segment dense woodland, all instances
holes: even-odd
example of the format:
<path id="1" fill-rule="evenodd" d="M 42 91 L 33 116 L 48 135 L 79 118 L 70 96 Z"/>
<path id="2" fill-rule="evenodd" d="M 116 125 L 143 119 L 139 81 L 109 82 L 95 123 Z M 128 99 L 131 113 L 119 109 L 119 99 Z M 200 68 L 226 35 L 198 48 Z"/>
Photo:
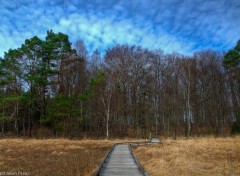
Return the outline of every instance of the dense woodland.
<path id="1" fill-rule="evenodd" d="M 227 135 L 240 131 L 240 71 L 239 67 L 240 57 L 240 40 L 235 47 L 226 53 L 209 50 L 199 51 L 190 56 L 186 56 L 176 53 L 166 54 L 161 50 L 154 50 L 142 48 L 141 46 L 123 45 L 118 44 L 106 50 L 103 57 L 98 50 L 89 54 L 83 41 L 79 40 L 74 44 L 70 43 L 67 35 L 48 31 L 44 41 L 36 37 L 28 39 L 17 49 L 10 49 L 0 60 L 0 136 L 54 137 L 83 138 L 147 137 L 151 131 L 153 136 L 158 135 L 168 137 L 210 135 Z"/>

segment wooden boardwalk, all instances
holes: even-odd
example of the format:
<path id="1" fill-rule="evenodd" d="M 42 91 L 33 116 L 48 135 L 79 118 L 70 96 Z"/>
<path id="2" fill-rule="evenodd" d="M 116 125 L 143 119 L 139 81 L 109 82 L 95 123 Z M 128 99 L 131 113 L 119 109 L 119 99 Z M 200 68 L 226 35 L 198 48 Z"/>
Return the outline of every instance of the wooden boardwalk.
<path id="1" fill-rule="evenodd" d="M 146 174 L 141 166 L 136 159 L 132 153 L 131 149 L 129 144 L 117 144 L 119 145 L 115 145 L 106 158 L 100 170 L 94 175 L 107 176 L 141 176 L 146 175 Z"/>
<path id="2" fill-rule="evenodd" d="M 120 143 L 114 144 L 106 156 L 103 160 L 98 168 L 93 175 L 94 176 L 147 176 L 147 173 L 145 172 L 143 168 L 133 154 L 130 146 L 139 145 L 158 144 L 162 142 L 157 138 L 154 138 L 150 141 L 136 142 Z"/>

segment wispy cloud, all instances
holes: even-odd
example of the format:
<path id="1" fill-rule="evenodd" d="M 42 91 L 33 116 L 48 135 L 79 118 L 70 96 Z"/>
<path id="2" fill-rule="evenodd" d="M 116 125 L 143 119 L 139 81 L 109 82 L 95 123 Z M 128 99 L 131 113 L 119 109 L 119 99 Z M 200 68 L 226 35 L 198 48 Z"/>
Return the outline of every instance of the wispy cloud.
<path id="1" fill-rule="evenodd" d="M 36 2 L 32 0 L 12 1 L 0 0 L 0 14 L 1 18 L 0 39 L 0 56 L 3 56 L 3 52 L 9 49 L 18 47 L 23 43 L 25 39 L 36 35 L 44 39 L 47 29 L 52 29 L 57 32 L 63 32 L 69 35 L 71 42 L 75 42 L 78 39 L 83 39 L 87 45 L 90 52 L 97 48 L 103 51 L 109 47 L 116 43 L 123 43 L 136 44 L 155 49 L 160 48 L 168 53 L 174 51 L 187 54 L 199 49 L 211 48 L 219 50 L 226 50 L 234 46 L 236 42 L 240 37 L 240 22 L 239 18 L 240 12 L 240 0 L 213 0 L 209 1 L 199 0 L 191 1 L 193 0 L 175 0 L 171 1 L 165 0 L 151 0 L 153 1 L 138 0 L 128 1 L 130 0 L 114 1 L 95 0 L 90 2 L 75 0 L 70 1 L 64 0 L 56 0 L 54 1 L 40 0 Z"/>

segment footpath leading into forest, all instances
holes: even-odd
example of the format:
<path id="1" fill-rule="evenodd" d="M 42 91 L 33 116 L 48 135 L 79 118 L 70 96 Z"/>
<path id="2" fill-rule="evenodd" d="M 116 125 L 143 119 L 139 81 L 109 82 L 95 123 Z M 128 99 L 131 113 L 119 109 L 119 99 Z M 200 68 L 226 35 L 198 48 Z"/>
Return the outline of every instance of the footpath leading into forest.
<path id="1" fill-rule="evenodd" d="M 93 176 L 125 176 L 129 175 L 134 176 L 146 176 L 148 175 L 137 159 L 134 155 L 131 149 L 131 146 L 140 145 L 156 144 L 161 143 L 159 139 L 154 137 L 151 141 L 137 142 L 122 143 L 118 143 L 114 144 L 105 157 L 102 161 L 98 168 L 94 173 Z"/>

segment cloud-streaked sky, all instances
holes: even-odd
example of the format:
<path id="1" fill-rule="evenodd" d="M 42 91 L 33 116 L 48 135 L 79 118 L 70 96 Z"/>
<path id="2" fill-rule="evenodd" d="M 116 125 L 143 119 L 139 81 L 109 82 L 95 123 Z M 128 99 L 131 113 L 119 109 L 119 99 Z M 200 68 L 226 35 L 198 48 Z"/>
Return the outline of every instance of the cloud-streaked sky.
<path id="1" fill-rule="evenodd" d="M 190 54 L 197 50 L 211 48 L 217 50 L 227 50 L 233 47 L 240 38 L 240 0 L 88 0 L 0 0 L 0 56 L 3 56 L 4 52 L 11 48 L 16 48 L 21 46 L 25 39 L 30 38 L 36 35 L 43 39 L 46 35 L 46 31 L 52 28 L 54 32 L 62 32 L 69 35 L 70 40 L 73 44 L 77 39 L 82 39 L 85 43 L 90 53 L 95 49 L 103 51 L 116 43 L 124 43 L 140 45 L 147 48 L 156 49 L 160 48 L 167 53 L 175 51 L 184 54 Z"/>

